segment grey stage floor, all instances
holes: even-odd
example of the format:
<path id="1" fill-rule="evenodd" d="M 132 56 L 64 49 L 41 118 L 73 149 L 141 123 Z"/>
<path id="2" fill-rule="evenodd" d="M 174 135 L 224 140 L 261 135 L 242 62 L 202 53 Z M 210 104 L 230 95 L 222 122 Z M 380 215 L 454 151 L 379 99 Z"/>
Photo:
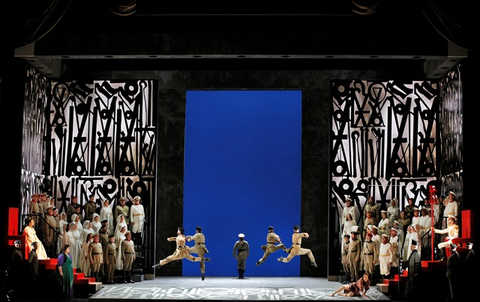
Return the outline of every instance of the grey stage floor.
<path id="1" fill-rule="evenodd" d="M 366 299 L 362 297 L 345 298 L 337 295 L 333 297 L 329 296 L 343 284 L 336 281 L 329 281 L 325 278 L 307 277 L 254 277 L 242 279 L 237 279 L 233 277 L 208 277 L 203 281 L 198 277 L 156 277 L 155 280 L 147 280 L 130 284 L 104 284 L 103 288 L 89 298 L 89 302 L 102 302 L 102 300 L 163 300 L 167 301 L 190 300 L 208 300 L 221 301 L 244 300 L 350 300 Z M 372 286 L 367 294 L 369 300 L 386 301 L 392 300 L 377 289 L 376 286 Z"/>

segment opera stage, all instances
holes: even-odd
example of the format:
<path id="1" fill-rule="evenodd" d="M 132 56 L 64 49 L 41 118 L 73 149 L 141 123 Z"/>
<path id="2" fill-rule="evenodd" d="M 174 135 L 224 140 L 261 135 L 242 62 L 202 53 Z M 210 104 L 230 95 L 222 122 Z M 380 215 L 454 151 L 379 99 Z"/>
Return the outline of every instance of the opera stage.
<path id="1" fill-rule="evenodd" d="M 254 277 L 242 279 L 236 279 L 236 277 L 206 277 L 203 282 L 200 277 L 157 277 L 153 280 L 145 280 L 140 282 L 125 284 L 104 284 L 102 288 L 88 299 L 91 302 L 102 302 L 122 300 L 126 299 L 139 301 L 148 300 L 178 301 L 185 300 L 223 301 L 244 300 L 262 301 L 267 300 L 276 300 L 280 301 L 293 300 L 345 300 L 366 299 L 362 297 L 345 298 L 337 295 L 333 297 L 329 296 L 342 284 L 337 281 L 329 281 L 325 278 L 307 277 Z M 392 300 L 377 289 L 376 286 L 372 286 L 367 294 L 369 300 L 386 301 Z"/>

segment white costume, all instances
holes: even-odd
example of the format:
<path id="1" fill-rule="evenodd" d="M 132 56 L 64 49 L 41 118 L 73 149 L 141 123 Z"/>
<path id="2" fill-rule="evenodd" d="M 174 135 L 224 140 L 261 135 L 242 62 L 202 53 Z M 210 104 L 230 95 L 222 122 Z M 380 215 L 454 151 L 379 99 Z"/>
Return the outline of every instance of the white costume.
<path id="1" fill-rule="evenodd" d="M 388 218 L 384 218 L 380 220 L 378 224 L 378 231 L 379 235 L 387 234 L 389 229 L 391 225 L 390 224 L 390 220 Z"/>
<path id="2" fill-rule="evenodd" d="M 92 218 L 93 219 L 92 226 L 93 229 L 95 234 L 98 234 L 101 227 L 100 215 L 96 213 L 93 213 Z"/>
<path id="3" fill-rule="evenodd" d="M 92 223 L 88 220 L 85 220 L 83 224 L 83 229 L 81 233 L 82 234 L 81 238 L 82 242 L 82 245 L 86 240 L 87 236 L 90 232 L 93 236 L 94 232 L 94 231 L 92 227 Z"/>
<path id="4" fill-rule="evenodd" d="M 109 234 L 113 234 L 114 232 L 114 221 L 113 216 L 112 209 L 110 206 L 110 204 L 105 204 L 109 201 L 105 200 L 107 201 L 104 201 L 104 204 L 101 209 L 100 210 L 100 217 L 101 221 L 106 220 L 108 221 L 108 232 Z"/>
<path id="5" fill-rule="evenodd" d="M 70 222 L 70 229 L 67 233 L 69 238 L 70 251 L 72 258 L 72 268 L 80 268 L 80 258 L 82 254 L 82 248 L 81 235 L 80 233 L 75 226 L 78 224 L 74 222 Z"/>
<path id="6" fill-rule="evenodd" d="M 428 215 L 424 215 L 419 218 L 420 229 L 419 236 L 419 240 L 421 237 L 421 242 L 420 246 L 423 247 L 427 247 L 429 244 L 429 237 L 430 236 L 426 235 L 431 228 L 432 226 L 431 217 L 427 214 Z"/>
<path id="7" fill-rule="evenodd" d="M 123 270 L 122 250 L 122 244 L 123 242 L 126 238 L 125 233 L 127 232 L 125 227 L 124 233 L 119 231 L 118 234 L 115 234 L 115 241 L 117 244 L 117 260 L 115 265 L 115 269 L 119 270 Z"/>
<path id="8" fill-rule="evenodd" d="M 390 203 L 392 204 L 387 208 L 387 216 L 390 221 L 390 225 L 393 225 L 393 222 L 399 218 L 400 216 L 401 209 L 398 207 L 398 203 L 395 198 L 395 200 L 394 204 Z"/>
<path id="9" fill-rule="evenodd" d="M 128 232 L 128 226 L 126 222 L 125 217 L 123 214 L 119 214 L 116 219 L 115 235 L 115 237 L 117 233 L 121 231 L 122 227 L 124 227 L 125 226 Z"/>
<path id="10" fill-rule="evenodd" d="M 65 227 L 68 223 L 67 221 L 67 217 L 65 212 L 60 213 L 59 228 L 60 229 L 57 241 L 57 255 L 60 255 L 62 249 L 64 245 L 64 244 L 68 244 L 68 240 L 67 242 L 64 242 L 64 237 Z"/>
<path id="11" fill-rule="evenodd" d="M 390 273 L 391 261 L 392 263 L 393 257 L 391 245 L 389 242 L 385 243 L 382 242 L 380 245 L 379 259 L 380 265 L 380 274 L 383 275 L 389 275 Z"/>
<path id="12" fill-rule="evenodd" d="M 453 224 L 442 230 L 436 229 L 434 229 L 435 233 L 442 234 L 448 234 L 446 238 L 445 237 L 446 241 L 439 243 L 438 246 L 440 249 L 445 247 L 449 247 L 452 242 L 452 239 L 457 238 L 458 238 L 459 234 L 459 229 L 458 225 L 454 224 Z"/>
<path id="13" fill-rule="evenodd" d="M 445 207 L 443 213 L 443 217 L 442 228 L 446 228 L 448 226 L 447 219 L 449 215 L 453 216 L 457 218 L 458 216 L 458 202 L 451 198 L 454 198 L 450 196 L 447 198 L 445 198 L 444 203 Z"/>
<path id="14" fill-rule="evenodd" d="M 414 241 L 418 242 L 418 234 L 416 231 L 412 231 L 408 236 L 408 243 L 406 239 L 405 242 L 404 248 L 406 251 L 406 258 L 403 260 L 407 261 L 409 258 L 412 251 L 410 247 L 412 243 L 412 240 L 416 240 Z M 421 249 L 417 244 L 417 249 L 419 253 L 420 256 L 421 254 Z"/>
<path id="15" fill-rule="evenodd" d="M 133 233 L 142 233 L 143 231 L 144 224 L 145 218 L 145 214 L 143 205 L 139 204 L 133 204 L 130 209 L 130 222 L 134 222 L 131 227 L 132 234 Z"/>
<path id="16" fill-rule="evenodd" d="M 391 266 L 394 267 L 399 267 L 399 256 L 400 258 L 399 249 L 399 239 L 398 235 L 394 235 L 396 236 L 390 236 L 389 243 L 391 244 L 392 258 L 392 262 Z"/>

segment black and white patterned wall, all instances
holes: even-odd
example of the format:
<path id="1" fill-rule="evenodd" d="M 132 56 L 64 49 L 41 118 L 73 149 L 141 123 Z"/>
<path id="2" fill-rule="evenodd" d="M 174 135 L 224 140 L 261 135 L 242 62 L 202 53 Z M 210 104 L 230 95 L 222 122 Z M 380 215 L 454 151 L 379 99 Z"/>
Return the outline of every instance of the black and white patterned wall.
<path id="1" fill-rule="evenodd" d="M 30 185 L 23 198 L 24 204 L 23 213 L 27 213 L 28 202 L 32 193 L 46 192 L 55 198 L 59 212 L 65 211 L 73 195 L 78 196 L 79 203 L 84 204 L 91 193 L 95 194 L 97 201 L 101 202 L 106 199 L 113 205 L 121 195 L 131 201 L 135 195 L 141 196 L 144 204 L 153 199 L 152 189 L 155 183 L 156 133 L 156 111 L 154 99 L 155 89 L 153 81 L 134 80 L 136 81 L 95 81 L 91 83 L 67 82 L 55 82 L 41 86 L 46 91 L 41 98 L 31 95 L 26 98 L 31 101 L 30 108 L 24 115 L 31 124 L 27 128 L 30 135 L 24 137 L 24 147 L 36 152 L 25 152 L 24 159 L 30 163 L 24 170 L 33 175 L 29 179 L 38 179 L 37 183 Z M 32 88 L 39 85 L 33 82 L 38 76 L 31 70 Z M 43 127 L 35 127 L 38 122 Z"/>
<path id="2" fill-rule="evenodd" d="M 438 186 L 439 142 L 438 123 L 440 100 L 437 82 L 415 81 L 410 82 L 384 81 L 334 80 L 331 84 L 331 112 L 332 116 L 331 131 L 331 192 L 332 200 L 340 217 L 347 194 L 353 199 L 358 214 L 362 213 L 367 198 L 371 194 L 384 209 L 392 198 L 397 198 L 401 209 L 409 196 L 416 200 L 416 204 L 427 196 L 429 184 Z M 361 215 L 356 215 L 358 225 L 361 226 Z"/>

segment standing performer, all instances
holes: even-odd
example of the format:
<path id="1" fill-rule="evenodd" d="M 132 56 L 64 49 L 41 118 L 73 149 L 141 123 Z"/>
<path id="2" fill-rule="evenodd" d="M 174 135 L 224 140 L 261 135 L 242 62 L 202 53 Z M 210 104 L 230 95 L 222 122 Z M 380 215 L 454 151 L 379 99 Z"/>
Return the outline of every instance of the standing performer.
<path id="1" fill-rule="evenodd" d="M 461 259 L 459 254 L 457 251 L 457 245 L 451 242 L 450 247 L 451 253 L 447 260 L 447 268 L 446 277 L 448 278 L 449 290 L 450 296 L 448 300 L 451 301 L 455 301 L 460 295 L 459 289 L 460 285 L 459 278 L 461 276 L 460 271 Z"/>
<path id="2" fill-rule="evenodd" d="M 356 221 L 355 208 L 353 205 L 353 201 L 348 195 L 345 199 L 345 207 L 343 208 L 342 215 L 341 225 L 342 233 L 344 233 L 343 231 L 348 214 L 350 213 L 353 221 Z"/>
<path id="3" fill-rule="evenodd" d="M 115 217 L 118 217 L 121 213 L 125 218 L 125 222 L 128 226 L 130 223 L 130 209 L 126 204 L 126 198 L 124 197 L 120 197 L 118 201 L 118 205 L 115 208 Z"/>
<path id="4" fill-rule="evenodd" d="M 380 275 L 382 275 L 384 279 L 385 278 L 390 278 L 390 271 L 393 259 L 393 254 L 391 245 L 389 241 L 389 236 L 383 233 L 382 238 L 382 242 L 380 246 L 379 256 L 380 270 Z"/>
<path id="5" fill-rule="evenodd" d="M 68 222 L 72 222 L 72 220 L 71 219 L 73 214 L 77 214 L 79 207 L 81 210 L 81 206 L 82 205 L 78 204 L 78 200 L 77 196 L 72 196 L 71 201 L 71 202 L 67 207 L 67 216 Z"/>
<path id="6" fill-rule="evenodd" d="M 350 282 L 350 268 L 348 258 L 348 253 L 350 242 L 350 235 L 346 234 L 342 236 L 344 239 L 342 243 L 341 254 L 341 262 L 345 275 L 345 280 L 340 283 L 346 284 Z"/>
<path id="7" fill-rule="evenodd" d="M 381 218 L 378 224 L 378 231 L 379 235 L 388 234 L 389 232 L 390 225 L 390 221 L 387 216 L 387 212 L 386 210 L 382 210 L 381 213 Z"/>
<path id="8" fill-rule="evenodd" d="M 376 203 L 376 202 L 373 196 L 369 196 L 367 202 L 367 203 L 364 208 L 364 213 L 363 217 L 364 221 L 364 226 L 371 224 L 377 225 L 378 223 L 379 217 L 379 213 L 380 209 Z M 373 220 L 373 222 L 366 222 L 368 212 L 371 212 L 371 217 Z"/>
<path id="9" fill-rule="evenodd" d="M 268 258 L 271 253 L 278 251 L 276 250 L 283 249 L 286 253 L 287 251 L 285 245 L 281 242 L 281 238 L 274 231 L 274 227 L 269 225 L 268 229 L 267 238 L 267 243 L 266 245 L 262 245 L 262 249 L 264 250 L 264 254 L 256 263 L 257 267 L 258 266 L 262 263 Z"/>
<path id="10" fill-rule="evenodd" d="M 194 240 L 195 244 L 194 246 L 189 248 L 189 250 L 190 254 L 195 253 L 201 258 L 200 265 L 200 269 L 202 278 L 202 282 L 205 278 L 205 253 L 208 253 L 208 249 L 206 248 L 205 241 L 205 236 L 202 232 L 202 228 L 198 225 L 196 228 L 196 234 L 192 236 L 187 236 L 187 241 L 189 241 Z M 187 257 L 188 260 L 192 260 L 191 259 Z"/>
<path id="11" fill-rule="evenodd" d="M 35 228 L 37 228 L 39 224 L 40 220 L 40 214 L 41 216 L 40 210 L 39 202 L 40 203 L 39 197 L 40 199 L 39 194 L 32 194 L 31 198 L 32 198 L 29 205 L 29 212 L 33 217 L 33 218 L 35 221 Z"/>
<path id="12" fill-rule="evenodd" d="M 361 255 L 361 263 L 363 266 L 363 270 L 368 273 L 370 274 L 370 276 L 374 275 L 375 273 L 375 263 L 376 259 L 378 259 L 375 243 L 372 239 L 373 234 L 369 232 L 366 236 L 364 244 L 363 251 Z"/>
<path id="13" fill-rule="evenodd" d="M 126 239 L 123 241 L 121 247 L 118 249 L 122 249 L 121 250 L 123 265 L 123 279 L 124 283 L 135 283 L 132 279 L 132 274 L 131 274 L 133 267 L 133 263 L 136 258 L 134 244 L 131 233 L 128 230 L 125 234 Z"/>
<path id="14" fill-rule="evenodd" d="M 140 196 L 135 196 L 133 200 L 133 204 L 130 209 L 130 215 L 131 231 L 133 240 L 136 245 L 142 245 L 142 234 L 144 226 L 145 218 L 144 206 L 140 204 L 141 199 Z"/>
<path id="15" fill-rule="evenodd" d="M 360 257 L 362 249 L 362 243 L 358 238 L 358 234 L 355 230 L 351 230 L 350 242 L 348 250 L 347 260 L 349 264 L 350 282 L 356 282 L 360 277 Z"/>
<path id="16" fill-rule="evenodd" d="M 306 248 L 301 248 L 302 238 L 309 238 L 309 234 L 305 232 L 300 233 L 299 231 L 299 227 L 300 226 L 296 225 L 293 228 L 294 234 L 293 232 L 292 239 L 292 247 L 290 248 L 290 252 L 288 256 L 285 258 L 280 256 L 277 260 L 281 262 L 286 263 L 290 262 L 291 259 L 296 256 L 306 255 L 310 258 L 311 265 L 317 268 L 317 265 L 315 261 L 315 258 L 311 250 Z"/>
<path id="17" fill-rule="evenodd" d="M 419 280 L 422 268 L 421 267 L 421 257 L 417 249 L 417 240 L 413 239 L 410 242 L 410 247 L 411 253 L 410 253 L 406 263 L 407 267 L 408 276 L 405 288 L 405 297 L 410 301 L 414 300 L 414 298 L 419 295 L 420 287 Z"/>
<path id="18" fill-rule="evenodd" d="M 110 201 L 107 199 L 106 198 L 103 202 L 103 205 L 100 210 L 100 218 L 102 221 L 107 220 L 108 222 L 108 234 L 114 234 L 114 220 L 112 209 L 110 205 Z"/>
<path id="19" fill-rule="evenodd" d="M 445 207 L 443 213 L 443 217 L 442 228 L 447 228 L 448 226 L 448 220 L 449 216 L 454 216 L 456 219 L 458 216 L 458 204 L 456 200 L 456 194 L 452 191 L 450 191 L 448 196 L 443 200 L 443 203 Z"/>
<path id="20" fill-rule="evenodd" d="M 72 262 L 72 257 L 70 253 L 70 246 L 66 243 L 62 248 L 62 253 L 58 256 L 57 265 L 58 273 L 61 277 L 62 281 L 62 298 L 69 299 L 73 298 L 73 286 L 74 276 Z"/>
<path id="21" fill-rule="evenodd" d="M 54 217 L 53 214 L 53 206 L 52 208 L 51 206 L 47 208 L 47 213 L 45 216 L 45 220 L 43 225 L 44 227 L 43 233 L 44 237 L 44 244 L 46 252 L 49 257 L 56 257 L 56 244 L 58 235 L 56 226 L 57 222 Z"/>
<path id="22" fill-rule="evenodd" d="M 246 260 L 249 255 L 249 246 L 248 242 L 244 239 L 245 235 L 241 232 L 238 236 L 239 240 L 237 241 L 236 242 L 233 248 L 233 255 L 234 257 L 237 261 L 237 267 L 239 276 L 238 279 L 244 279 L 244 275 L 246 263 Z"/>
<path id="23" fill-rule="evenodd" d="M 93 214 L 96 213 L 97 204 L 96 203 L 94 194 L 90 194 L 88 202 L 87 202 L 84 207 L 85 217 L 84 219 L 86 220 L 93 221 Z"/>
<path id="24" fill-rule="evenodd" d="M 114 273 L 116 261 L 116 252 L 117 248 L 115 242 L 115 235 L 111 234 L 110 236 L 109 234 L 109 241 L 106 246 L 104 253 L 105 253 L 106 275 L 107 279 L 106 283 L 110 284 L 114 284 Z"/>
<path id="25" fill-rule="evenodd" d="M 400 262 L 399 259 L 400 255 L 399 250 L 399 238 L 397 234 L 397 229 L 391 226 L 390 231 L 390 235 L 389 242 L 391 246 L 392 256 L 392 263 L 390 268 L 391 272 L 391 274 L 397 274 L 399 271 L 399 266 Z"/>
<path id="26" fill-rule="evenodd" d="M 93 241 L 90 245 L 90 254 L 88 258 L 90 259 L 92 277 L 94 277 L 98 283 L 101 279 L 99 275 L 101 267 L 102 266 L 104 261 L 103 250 L 102 244 L 101 244 L 99 239 L 100 239 L 98 234 L 94 234 L 93 237 Z"/>

